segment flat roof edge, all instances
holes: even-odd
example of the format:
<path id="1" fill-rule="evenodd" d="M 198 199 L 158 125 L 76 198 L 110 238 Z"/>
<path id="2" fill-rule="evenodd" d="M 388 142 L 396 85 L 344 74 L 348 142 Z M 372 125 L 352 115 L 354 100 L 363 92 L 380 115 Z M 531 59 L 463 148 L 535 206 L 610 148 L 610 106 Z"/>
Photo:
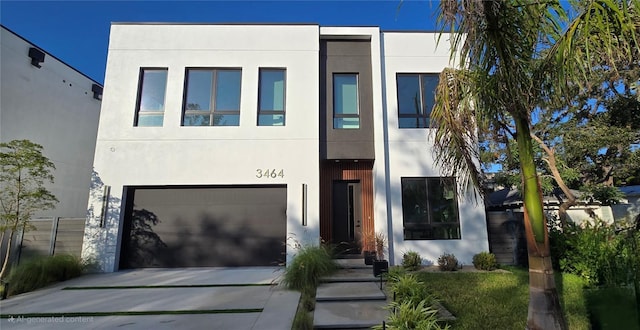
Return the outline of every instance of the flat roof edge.
<path id="1" fill-rule="evenodd" d="M 233 26 L 295 26 L 319 26 L 319 23 L 310 23 L 288 22 L 283 22 L 279 23 L 275 22 L 262 23 L 256 22 L 245 22 L 247 23 L 239 22 L 111 22 L 111 25 L 201 25 L 222 26 L 226 25 Z"/>
<path id="2" fill-rule="evenodd" d="M 8 28 L 4 25 L 0 23 L 0 27 L 1 27 L 17 37 L 36 48 L 41 50 L 45 53 L 66 66 L 80 74 L 90 80 L 102 87 L 104 87 L 103 84 L 95 80 L 79 70 L 54 55 L 30 41 L 25 38 L 12 30 Z"/>

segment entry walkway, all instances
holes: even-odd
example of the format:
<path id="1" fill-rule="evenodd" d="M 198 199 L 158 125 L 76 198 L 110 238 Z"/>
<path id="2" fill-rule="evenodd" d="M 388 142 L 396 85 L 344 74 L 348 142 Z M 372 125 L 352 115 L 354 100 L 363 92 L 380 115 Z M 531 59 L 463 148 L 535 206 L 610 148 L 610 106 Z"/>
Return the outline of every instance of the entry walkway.
<path id="1" fill-rule="evenodd" d="M 363 259 L 338 259 L 341 268 L 334 276 L 324 279 L 324 283 L 319 286 L 316 292 L 316 303 L 314 315 L 314 328 L 319 329 L 367 329 L 380 324 L 388 317 L 388 311 L 384 309 L 387 303 L 387 297 L 380 288 L 380 279 L 373 276 L 372 266 L 366 266 Z"/>
<path id="2" fill-rule="evenodd" d="M 194 268 L 172 269 L 148 269 L 89 275 L 57 284 L 51 287 L 16 296 L 0 302 L 0 329 L 177 329 L 213 329 L 236 330 L 265 329 L 290 329 L 299 301 L 299 292 L 285 290 L 275 285 L 283 271 L 281 267 L 248 267 L 244 268 Z"/>

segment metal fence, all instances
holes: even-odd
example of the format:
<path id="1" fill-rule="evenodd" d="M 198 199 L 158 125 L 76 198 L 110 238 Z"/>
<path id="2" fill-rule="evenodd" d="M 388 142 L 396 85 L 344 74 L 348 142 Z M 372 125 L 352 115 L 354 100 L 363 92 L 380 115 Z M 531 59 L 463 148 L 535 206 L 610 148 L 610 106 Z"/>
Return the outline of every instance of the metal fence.
<path id="1" fill-rule="evenodd" d="M 16 232 L 13 240 L 10 259 L 12 263 L 18 263 L 23 260 L 36 256 L 46 256 L 64 254 L 68 254 L 80 257 L 81 255 L 85 223 L 85 218 L 67 218 L 56 217 L 52 218 L 43 218 L 33 219 L 29 222 L 36 228 L 25 232 L 22 231 Z M 0 252 L 0 256 L 5 257 L 9 233 L 5 233 Z"/>

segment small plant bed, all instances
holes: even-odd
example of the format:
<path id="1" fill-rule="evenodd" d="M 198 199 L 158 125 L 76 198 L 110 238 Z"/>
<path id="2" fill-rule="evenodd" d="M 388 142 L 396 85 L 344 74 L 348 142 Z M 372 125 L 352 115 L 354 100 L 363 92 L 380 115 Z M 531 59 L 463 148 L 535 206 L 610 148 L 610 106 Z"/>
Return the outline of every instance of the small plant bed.
<path id="1" fill-rule="evenodd" d="M 481 270 L 490 271 L 494 270 L 498 268 L 498 264 L 496 260 L 496 256 L 492 253 L 486 252 L 482 252 L 473 256 L 473 264 L 476 269 Z"/>
<path id="2" fill-rule="evenodd" d="M 403 254 L 402 265 L 404 268 L 410 271 L 415 271 L 419 269 L 420 269 L 422 263 L 422 259 L 419 253 L 414 251 L 407 251 L 407 252 Z"/>
<path id="3" fill-rule="evenodd" d="M 306 246 L 295 244 L 298 252 L 286 269 L 281 282 L 286 287 L 293 290 L 297 290 L 301 292 L 301 297 L 296 314 L 293 322 L 292 329 L 298 330 L 313 329 L 313 321 L 312 312 L 315 308 L 315 300 L 316 290 L 322 278 L 331 275 L 337 270 L 338 266 L 334 260 L 332 253 L 329 247 L 312 245 Z"/>
<path id="4" fill-rule="evenodd" d="M 456 318 L 440 304 L 439 300 L 429 292 L 426 284 L 419 280 L 416 274 L 407 272 L 406 266 L 397 266 L 391 267 L 387 276 L 387 285 L 385 290 L 388 297 L 393 297 L 391 302 L 385 307 L 391 312 L 384 325 L 378 325 L 373 329 L 448 329 L 451 327 L 446 323 Z"/>
<path id="5" fill-rule="evenodd" d="M 8 284 L 8 296 L 10 296 L 31 291 L 59 282 L 74 278 L 80 276 L 88 270 L 92 269 L 93 264 L 85 262 L 79 258 L 71 255 L 54 255 L 56 256 L 37 257 L 27 260 L 12 268 L 7 279 Z"/>

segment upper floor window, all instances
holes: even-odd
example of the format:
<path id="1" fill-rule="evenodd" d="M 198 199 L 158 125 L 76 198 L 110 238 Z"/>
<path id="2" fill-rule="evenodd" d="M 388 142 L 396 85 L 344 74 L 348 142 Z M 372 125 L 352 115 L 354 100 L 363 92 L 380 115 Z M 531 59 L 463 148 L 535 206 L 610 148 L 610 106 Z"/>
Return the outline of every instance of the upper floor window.
<path id="1" fill-rule="evenodd" d="M 167 69 L 154 69 L 142 68 L 140 72 L 138 95 L 136 114 L 134 126 L 163 126 L 163 122 L 165 102 L 165 98 L 167 79 Z"/>
<path id="2" fill-rule="evenodd" d="M 435 98 L 435 91 L 439 78 L 439 74 L 397 74 L 398 122 L 399 120 L 399 128 L 428 128 L 430 124 L 430 114 L 434 104 Z"/>
<path id="3" fill-rule="evenodd" d="M 259 74 L 259 99 L 258 126 L 285 126 L 285 103 L 286 69 L 260 69 Z"/>
<path id="4" fill-rule="evenodd" d="M 429 178 L 421 177 L 417 178 L 401 178 L 404 240 L 449 239 L 461 239 L 456 184 L 454 177 L 427 177 Z"/>
<path id="5" fill-rule="evenodd" d="M 241 69 L 187 69 L 186 76 L 186 92 L 184 104 L 183 126 L 239 126 L 240 114 L 241 78 Z"/>
<path id="6" fill-rule="evenodd" d="M 333 108 L 334 112 L 333 121 L 333 125 L 334 129 L 359 129 L 360 125 L 358 90 L 358 74 L 354 73 L 339 73 L 333 74 Z"/>

